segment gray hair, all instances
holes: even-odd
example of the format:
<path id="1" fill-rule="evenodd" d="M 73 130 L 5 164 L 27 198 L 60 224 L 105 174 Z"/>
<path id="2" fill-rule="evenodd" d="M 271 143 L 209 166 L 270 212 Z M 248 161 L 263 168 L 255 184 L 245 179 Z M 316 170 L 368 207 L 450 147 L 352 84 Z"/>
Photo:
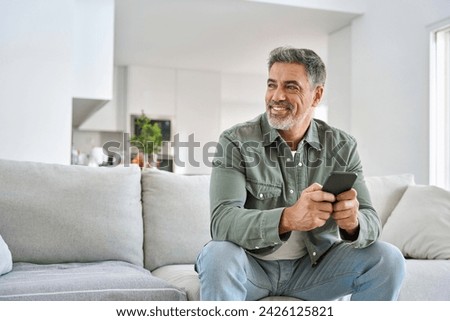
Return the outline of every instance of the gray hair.
<path id="1" fill-rule="evenodd" d="M 306 69 L 309 80 L 311 85 L 315 86 L 320 85 L 324 85 L 326 78 L 326 70 L 325 65 L 320 57 L 313 51 L 309 49 L 298 49 L 290 47 L 278 47 L 271 51 L 269 56 L 268 63 L 269 71 L 274 63 L 278 62 L 281 63 L 295 63 L 304 65 Z"/>

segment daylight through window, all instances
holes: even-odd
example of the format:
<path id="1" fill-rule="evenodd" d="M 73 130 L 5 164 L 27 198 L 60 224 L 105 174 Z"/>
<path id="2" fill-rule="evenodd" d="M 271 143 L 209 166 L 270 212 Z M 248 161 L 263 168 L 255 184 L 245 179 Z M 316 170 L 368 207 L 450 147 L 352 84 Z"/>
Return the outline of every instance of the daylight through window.
<path id="1" fill-rule="evenodd" d="M 431 62 L 430 121 L 430 184 L 436 185 L 450 190 L 450 24 L 445 27 L 439 29 L 432 32 L 431 39 Z"/>

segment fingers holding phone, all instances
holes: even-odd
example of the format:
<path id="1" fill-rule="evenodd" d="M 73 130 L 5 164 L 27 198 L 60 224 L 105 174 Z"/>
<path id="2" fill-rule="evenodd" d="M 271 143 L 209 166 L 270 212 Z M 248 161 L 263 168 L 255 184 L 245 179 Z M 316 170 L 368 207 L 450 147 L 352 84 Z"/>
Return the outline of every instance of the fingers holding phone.
<path id="1" fill-rule="evenodd" d="M 344 230 L 351 235 L 355 234 L 358 230 L 359 225 L 358 221 L 359 203 L 357 199 L 357 192 L 352 187 L 357 178 L 357 173 L 341 172 L 332 172 L 324 184 L 323 190 L 332 193 L 336 196 L 336 202 L 333 203 L 333 210 L 332 217 L 340 228 Z"/>
<path id="2" fill-rule="evenodd" d="M 356 232 L 359 224 L 358 221 L 359 203 L 357 199 L 357 191 L 353 188 L 336 196 L 336 201 L 333 205 L 333 211 L 332 216 L 335 221 L 340 228 L 344 230 L 351 235 Z"/>
<path id="3" fill-rule="evenodd" d="M 307 188 L 302 192 L 300 197 L 293 206 L 285 208 L 281 217 L 279 228 L 280 234 L 290 231 L 296 230 L 299 231 L 307 231 L 324 225 L 333 211 L 333 203 L 336 199 L 333 194 L 323 192 L 321 185 L 314 183 Z"/>

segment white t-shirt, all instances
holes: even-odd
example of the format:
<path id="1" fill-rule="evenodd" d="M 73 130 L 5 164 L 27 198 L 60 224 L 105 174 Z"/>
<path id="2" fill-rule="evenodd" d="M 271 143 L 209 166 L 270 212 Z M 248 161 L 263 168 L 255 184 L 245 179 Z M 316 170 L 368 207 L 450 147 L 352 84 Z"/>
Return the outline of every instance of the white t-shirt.
<path id="1" fill-rule="evenodd" d="M 303 257 L 307 252 L 303 237 L 304 232 L 298 231 L 292 231 L 289 239 L 278 249 L 274 252 L 270 254 L 266 255 L 253 255 L 259 259 L 268 260 L 280 260 L 297 259 Z M 295 151 L 291 150 L 293 157 L 295 157 Z"/>

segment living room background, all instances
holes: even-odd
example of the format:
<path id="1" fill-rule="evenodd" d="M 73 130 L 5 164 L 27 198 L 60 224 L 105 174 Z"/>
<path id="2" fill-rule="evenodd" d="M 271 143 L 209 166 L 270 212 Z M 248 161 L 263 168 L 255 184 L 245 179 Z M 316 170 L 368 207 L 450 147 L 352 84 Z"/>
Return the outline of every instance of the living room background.
<path id="1" fill-rule="evenodd" d="M 95 131 L 96 135 L 104 135 L 112 129 L 127 130 L 129 113 L 140 113 L 143 108 L 150 116 L 171 116 L 175 131 L 187 135 L 195 131 L 200 142 L 214 141 L 222 129 L 230 124 L 262 111 L 265 86 L 266 56 L 273 47 L 286 44 L 312 48 L 323 57 L 328 67 L 329 75 L 324 103 L 328 111 L 328 122 L 348 131 L 358 139 L 360 151 L 367 175 L 383 175 L 408 172 L 415 175 L 417 183 L 429 183 L 429 26 L 449 17 L 450 5 L 446 0 L 382 1 L 299 1 L 299 7 L 290 7 L 252 1 L 184 1 L 60 0 L 40 2 L 22 0 L 1 2 L 0 19 L 0 59 L 2 70 L 0 77 L 0 136 L 2 140 L 0 158 L 69 164 L 74 120 L 73 108 L 100 108 L 94 117 L 102 118 L 110 128 L 106 131 Z M 197 25 L 191 37 L 169 38 L 159 43 L 130 38 L 139 29 L 151 22 L 151 12 L 161 13 L 166 9 L 164 3 L 172 2 L 173 13 L 183 25 L 157 26 L 147 35 L 163 34 L 165 29 L 172 31 L 171 35 L 188 31 L 189 15 L 197 11 L 203 14 L 205 23 L 212 24 L 221 12 L 231 24 L 216 25 L 216 36 L 223 36 L 223 45 L 214 49 L 212 25 Z M 273 17 L 286 17 L 287 28 L 252 38 L 243 40 L 255 30 L 243 23 L 248 15 L 268 24 Z M 120 82 L 113 82 L 114 67 L 118 78 L 127 81 L 126 110 L 118 108 L 114 99 Z M 173 50 L 164 61 L 156 50 L 162 47 Z M 121 19 L 137 12 L 142 19 L 131 23 Z M 184 168 L 180 173 L 204 173 L 206 168 Z M 144 84 L 154 86 L 143 91 L 131 86 L 134 81 L 137 87 Z M 132 57 L 120 52 L 128 47 L 134 49 Z M 232 47 L 235 53 L 221 56 L 226 47 Z M 177 44 L 185 46 L 180 56 Z M 117 28 L 128 24 L 130 29 L 122 30 Z M 133 47 L 133 41 L 140 43 L 142 47 Z M 322 17 L 311 22 L 307 17 Z M 194 49 L 204 48 L 204 55 Z M 180 20 L 184 9 L 187 18 Z M 121 13 L 126 6 L 129 13 Z M 309 24 L 316 32 L 308 29 Z"/>

